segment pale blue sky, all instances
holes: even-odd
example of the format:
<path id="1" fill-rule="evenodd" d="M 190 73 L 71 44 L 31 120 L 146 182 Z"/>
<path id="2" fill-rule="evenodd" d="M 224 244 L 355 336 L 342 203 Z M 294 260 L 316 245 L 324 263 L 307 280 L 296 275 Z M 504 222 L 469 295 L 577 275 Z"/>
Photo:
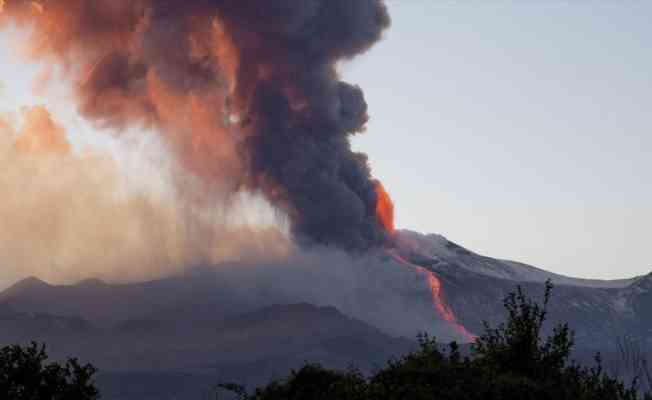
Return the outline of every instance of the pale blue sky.
<path id="1" fill-rule="evenodd" d="M 652 271 L 652 259 L 648 250 L 652 223 L 652 124 L 650 120 L 652 93 L 652 1 L 556 1 L 552 0 L 484 1 L 389 0 L 393 24 L 384 41 L 365 56 L 343 66 L 344 78 L 365 88 L 371 116 L 368 132 L 355 141 L 356 148 L 369 154 L 375 174 L 383 180 L 395 200 L 398 227 L 440 233 L 476 251 L 496 257 L 515 259 L 557 272 L 584 277 L 623 277 Z"/>

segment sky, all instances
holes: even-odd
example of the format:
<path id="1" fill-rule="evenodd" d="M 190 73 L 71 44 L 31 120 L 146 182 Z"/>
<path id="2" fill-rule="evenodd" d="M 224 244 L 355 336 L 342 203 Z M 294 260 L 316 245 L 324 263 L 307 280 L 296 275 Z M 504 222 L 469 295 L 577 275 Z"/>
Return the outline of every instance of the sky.
<path id="1" fill-rule="evenodd" d="M 398 227 L 428 233 L 438 233 L 474 251 L 497 258 L 517 260 L 565 275 L 592 278 L 621 278 L 652 272 L 648 248 L 652 218 L 652 134 L 648 109 L 652 101 L 651 2 L 632 0 L 617 2 L 594 0 L 559 1 L 551 0 L 491 1 L 387 0 L 394 23 L 383 41 L 368 53 L 340 66 L 343 79 L 364 88 L 371 118 L 366 132 L 355 139 L 353 147 L 368 154 L 374 174 L 381 179 L 394 199 Z M 32 100 L 12 97 L 19 89 L 34 71 L 17 67 L 0 54 L 0 109 Z M 91 128 L 69 112 L 69 123 L 83 132 Z M 58 115 L 66 115 L 65 102 L 53 103 Z M 91 134 L 94 144 L 102 140 Z"/>
<path id="2" fill-rule="evenodd" d="M 383 180 L 395 202 L 398 227 L 424 232 L 438 233 L 474 251 L 494 257 L 512 259 L 571 276 L 598 278 L 627 277 L 652 272 L 649 242 L 652 219 L 652 135 L 649 108 L 652 103 L 652 24 L 652 1 L 472 1 L 389 0 L 393 24 L 384 41 L 362 57 L 342 66 L 343 78 L 364 88 L 371 115 L 368 131 L 354 141 L 356 149 L 368 153 L 375 175 Z"/>

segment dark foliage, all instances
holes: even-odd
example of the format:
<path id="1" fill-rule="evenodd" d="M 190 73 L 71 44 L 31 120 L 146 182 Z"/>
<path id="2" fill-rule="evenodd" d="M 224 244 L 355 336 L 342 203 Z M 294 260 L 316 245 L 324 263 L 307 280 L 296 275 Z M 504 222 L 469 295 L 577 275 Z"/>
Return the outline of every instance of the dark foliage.
<path id="1" fill-rule="evenodd" d="M 359 370 L 335 371 L 311 364 L 291 373 L 286 379 L 273 382 L 250 395 L 240 386 L 232 384 L 221 385 L 222 389 L 235 393 L 240 400 L 325 400 L 329 399 L 356 400 L 427 400 L 549 400 L 634 400 L 641 399 L 636 380 L 627 384 L 604 373 L 600 354 L 596 355 L 594 367 L 581 367 L 569 359 L 573 344 L 573 333 L 566 324 L 555 326 L 550 336 L 543 337 L 542 329 L 545 324 L 552 285 L 547 283 L 542 305 L 525 295 L 520 287 L 505 298 L 504 305 L 507 315 L 506 322 L 494 328 L 485 323 L 485 331 L 472 346 L 471 356 L 462 356 L 458 345 L 453 342 L 445 350 L 433 339 L 425 335 L 419 337 L 420 349 L 388 364 L 368 379 Z M 652 395 L 643 395 L 643 400 L 652 400 Z"/>
<path id="2" fill-rule="evenodd" d="M 99 398 L 99 394 L 93 383 L 93 379 L 96 369 L 90 365 L 82 365 L 75 359 L 69 359 L 64 364 L 54 363 L 46 364 L 48 357 L 45 351 L 45 346 L 33 343 L 29 346 L 24 347 L 16 345 L 0 348 L 0 399 L 15 400 L 93 400 Z"/>

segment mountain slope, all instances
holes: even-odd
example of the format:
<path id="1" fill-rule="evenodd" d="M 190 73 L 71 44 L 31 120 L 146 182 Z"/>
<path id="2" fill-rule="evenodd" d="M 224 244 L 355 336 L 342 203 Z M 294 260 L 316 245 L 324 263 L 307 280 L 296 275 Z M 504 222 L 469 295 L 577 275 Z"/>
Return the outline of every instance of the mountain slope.
<path id="1" fill-rule="evenodd" d="M 577 286 L 603 288 L 623 288 L 635 282 L 639 277 L 629 279 L 609 280 L 582 279 L 569 277 L 557 274 L 519 262 L 496 259 L 480 255 L 464 248 L 448 240 L 443 236 L 434 234 L 426 235 L 406 230 L 397 232 L 397 238 L 402 251 L 409 253 L 413 258 L 421 256 L 426 260 L 440 264 L 451 264 L 468 271 L 496 278 L 522 282 L 544 282 L 549 279 L 555 284 Z"/>
<path id="2" fill-rule="evenodd" d="M 550 308 L 551 322 L 568 322 L 576 332 L 576 342 L 584 352 L 609 351 L 623 335 L 639 339 L 643 345 L 652 341 L 652 321 L 648 318 L 652 305 L 652 275 L 617 281 L 585 280 L 562 276 L 521 263 L 495 259 L 471 252 L 441 236 L 404 231 L 397 232 L 397 259 L 390 250 L 381 250 L 357 257 L 317 253 L 317 260 L 308 257 L 306 263 L 288 266 L 226 264 L 209 268 L 198 268 L 176 276 L 133 284 L 109 284 L 93 279 L 73 285 L 51 285 L 31 277 L 0 293 L 0 344 L 38 340 L 47 342 L 54 357 L 76 356 L 94 363 L 103 371 L 101 380 L 107 399 L 157 399 L 164 395 L 198 396 L 218 381 L 238 380 L 247 383 L 259 383 L 297 367 L 305 361 L 319 361 L 331 367 L 344 368 L 353 363 L 367 371 L 412 348 L 413 341 L 394 337 L 398 331 L 411 338 L 423 327 L 444 341 L 454 338 L 452 326 L 438 314 L 418 266 L 434 273 L 441 285 L 439 295 L 460 322 L 472 333 L 482 333 L 484 320 L 496 325 L 505 318 L 501 300 L 519 284 L 529 295 L 540 296 L 548 279 L 556 284 Z M 189 382 L 199 386 L 188 391 Z"/>
<path id="3" fill-rule="evenodd" d="M 305 303 L 266 305 L 254 304 L 233 291 L 216 270 L 199 269 L 187 274 L 138 284 L 112 285 L 96 281 L 87 281 L 74 285 L 51 285 L 32 278 L 20 282 L 0 294 L 0 345 L 28 342 L 34 340 L 46 342 L 52 357 L 63 358 L 72 355 L 93 363 L 102 371 L 100 382 L 106 398 L 135 399 L 156 399 L 189 393 L 206 393 L 215 382 L 234 380 L 257 384 L 301 366 L 305 361 L 317 361 L 334 368 L 345 368 L 353 363 L 366 371 L 414 348 L 414 341 L 391 337 L 372 326 L 343 314 L 333 307 L 320 307 Z M 186 385 L 189 380 L 200 386 L 189 391 Z M 165 377 L 167 384 L 156 383 L 155 377 Z M 148 378 L 149 386 L 138 380 L 144 376 Z"/>
<path id="4" fill-rule="evenodd" d="M 613 347 L 618 337 L 626 335 L 640 338 L 644 342 L 651 344 L 652 322 L 648 317 L 652 304 L 652 275 L 623 280 L 608 281 L 579 279 L 555 274 L 521 263 L 494 259 L 476 254 L 438 235 L 424 235 L 408 231 L 400 231 L 398 235 L 399 248 L 405 258 L 436 273 L 442 283 L 444 295 L 449 305 L 460 321 L 472 332 L 482 332 L 484 322 L 498 323 L 503 319 L 502 299 L 517 285 L 521 285 L 529 295 L 541 295 L 544 291 L 544 282 L 549 279 L 556 285 L 549 311 L 553 322 L 568 322 L 576 332 L 576 338 L 579 345 L 586 348 L 601 349 Z"/>

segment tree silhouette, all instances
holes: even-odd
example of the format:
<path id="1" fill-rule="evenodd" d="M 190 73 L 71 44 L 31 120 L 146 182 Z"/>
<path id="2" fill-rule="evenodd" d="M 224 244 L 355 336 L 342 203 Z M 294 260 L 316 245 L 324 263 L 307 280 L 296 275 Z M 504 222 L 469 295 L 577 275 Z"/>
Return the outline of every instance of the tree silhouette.
<path id="1" fill-rule="evenodd" d="M 92 378 L 97 370 L 89 364 L 82 365 L 74 358 L 69 359 L 64 363 L 46 363 L 48 357 L 45 350 L 45 346 L 33 342 L 28 346 L 23 347 L 18 345 L 8 346 L 0 349 L 0 399 L 15 400 L 94 400 L 99 398 L 98 390 L 94 386 Z"/>

